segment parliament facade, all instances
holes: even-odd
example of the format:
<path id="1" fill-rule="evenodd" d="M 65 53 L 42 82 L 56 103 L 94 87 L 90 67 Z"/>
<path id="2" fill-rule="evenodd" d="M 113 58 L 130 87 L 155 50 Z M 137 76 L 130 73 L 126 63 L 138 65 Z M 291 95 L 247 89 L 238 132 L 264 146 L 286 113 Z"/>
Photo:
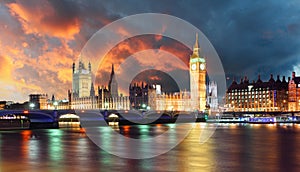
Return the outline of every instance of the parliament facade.
<path id="1" fill-rule="evenodd" d="M 118 86 L 117 82 L 115 78 L 114 70 L 114 66 L 112 64 L 112 69 L 109 82 L 108 87 L 102 86 L 98 86 L 95 92 L 94 85 L 92 81 L 92 77 L 91 64 L 88 64 L 88 69 L 86 69 L 84 63 L 80 60 L 77 69 L 75 63 L 73 63 L 72 72 L 73 75 L 72 80 L 72 90 L 68 90 L 69 104 L 71 109 L 104 109 L 111 110 L 109 109 L 120 110 L 129 110 L 130 106 L 129 97 L 127 96 L 119 96 L 118 91 Z"/>
<path id="2" fill-rule="evenodd" d="M 87 69 L 81 59 L 79 62 L 78 67 L 73 62 L 72 73 L 72 90 L 68 90 L 70 109 L 111 109 L 118 110 L 141 109 L 156 110 L 161 111 L 165 110 L 172 111 L 205 111 L 207 108 L 207 97 L 209 97 L 210 107 L 214 107 L 216 111 L 218 108 L 216 83 L 211 83 L 210 89 L 207 89 L 206 82 L 206 62 L 205 58 L 201 56 L 198 40 L 198 35 L 196 35 L 196 40 L 193 48 L 193 52 L 190 58 L 189 70 L 190 76 L 190 91 L 182 90 L 177 93 L 171 93 L 169 94 L 161 92 L 161 85 L 156 84 L 152 85 L 145 84 L 143 83 L 141 87 L 135 84 L 129 86 L 129 96 L 119 96 L 118 91 L 118 84 L 115 77 L 113 64 L 108 87 L 103 86 L 99 87 L 95 90 L 92 80 L 92 67 L 89 62 L 88 67 Z M 213 91 L 208 94 L 207 90 Z"/>

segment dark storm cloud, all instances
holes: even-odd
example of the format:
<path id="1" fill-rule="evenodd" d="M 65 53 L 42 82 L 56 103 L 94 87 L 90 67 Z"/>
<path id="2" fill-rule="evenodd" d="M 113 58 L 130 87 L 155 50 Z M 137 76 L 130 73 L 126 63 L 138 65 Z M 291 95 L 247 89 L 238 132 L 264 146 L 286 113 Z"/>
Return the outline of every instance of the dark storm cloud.
<path id="1" fill-rule="evenodd" d="M 156 13 L 164 13 L 176 16 L 188 21 L 200 29 L 208 38 L 216 49 L 222 61 L 227 74 L 238 76 L 247 75 L 251 78 L 255 78 L 258 73 L 265 75 L 269 75 L 269 73 L 280 74 L 286 74 L 293 69 L 293 65 L 298 62 L 299 47 L 300 19 L 299 1 L 295 0 L 286 1 L 282 0 L 277 1 L 269 0 L 265 1 L 251 0 L 246 0 L 242 1 L 236 0 L 225 1 L 221 0 L 197 1 L 190 0 L 186 1 L 125 1 L 109 1 L 93 8 L 101 7 L 101 9 L 106 9 L 107 13 L 117 18 L 139 13 L 151 12 Z"/>

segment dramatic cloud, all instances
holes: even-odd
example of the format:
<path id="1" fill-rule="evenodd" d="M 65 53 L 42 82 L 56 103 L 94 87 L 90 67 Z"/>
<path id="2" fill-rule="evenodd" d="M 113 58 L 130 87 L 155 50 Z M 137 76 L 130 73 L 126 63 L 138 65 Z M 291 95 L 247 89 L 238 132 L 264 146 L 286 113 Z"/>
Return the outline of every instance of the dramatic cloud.
<path id="1" fill-rule="evenodd" d="M 191 53 L 190 49 L 177 41 L 166 37 L 162 37 L 157 35 L 143 35 L 130 38 L 120 43 L 110 50 L 106 56 L 102 59 L 100 66 L 93 66 L 98 68 L 96 78 L 96 84 L 101 85 L 107 85 L 109 78 L 111 70 L 111 65 L 114 64 L 116 71 L 125 61 L 126 63 L 127 58 L 136 53 L 151 49 L 152 51 L 145 53 L 139 53 L 138 56 L 140 56 L 129 63 L 127 68 L 136 68 L 141 67 L 146 64 L 158 68 L 163 69 L 167 71 L 180 70 L 188 70 L 185 68 L 183 68 L 181 64 L 176 61 L 171 61 L 165 57 L 167 55 L 158 52 L 165 51 L 176 57 L 182 61 L 182 63 L 188 66 L 189 57 Z M 169 63 L 167 67 L 165 63 Z"/>
<path id="2" fill-rule="evenodd" d="M 74 35 L 78 34 L 80 30 L 80 20 L 75 16 L 71 18 L 69 14 L 65 15 L 61 15 L 57 10 L 60 8 L 56 8 L 47 1 L 40 0 L 42 1 L 17 1 L 17 3 L 12 3 L 7 5 L 9 8 L 12 15 L 18 18 L 19 21 L 22 25 L 23 31 L 27 34 L 32 34 L 52 36 L 67 39 L 74 39 Z"/>

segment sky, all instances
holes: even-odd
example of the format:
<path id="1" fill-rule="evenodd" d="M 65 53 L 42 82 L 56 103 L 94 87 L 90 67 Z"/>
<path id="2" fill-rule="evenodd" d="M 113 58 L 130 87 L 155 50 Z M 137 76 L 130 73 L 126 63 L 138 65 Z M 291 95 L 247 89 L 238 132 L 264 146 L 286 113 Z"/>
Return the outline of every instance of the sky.
<path id="1" fill-rule="evenodd" d="M 226 75 L 231 83 L 233 77 L 238 79 L 246 75 L 252 80 L 256 80 L 259 73 L 264 80 L 268 79 L 270 74 L 290 76 L 292 71 L 296 71 L 296 75 L 300 75 L 300 0 L 294 0 L 225 0 L 166 0 L 160 1 L 136 0 L 120 1 L 110 0 L 105 1 L 95 0 L 1 0 L 0 6 L 0 100 L 26 101 L 30 93 L 47 93 L 50 98 L 53 93 L 59 99 L 67 98 L 67 90 L 71 89 L 72 73 L 71 67 L 73 62 L 78 60 L 81 50 L 89 39 L 100 29 L 110 23 L 127 16 L 142 13 L 162 13 L 178 17 L 192 24 L 202 31 L 214 47 L 222 62 Z M 132 38 L 119 44 L 109 52 L 106 64 L 103 68 L 99 80 L 95 80 L 97 85 L 107 85 L 111 63 L 119 63 L 127 57 L 136 52 L 153 48 L 167 51 L 180 57 L 183 62 L 187 63 L 191 52 L 188 48 L 173 40 L 155 35 L 150 35 Z M 139 63 L 147 60 L 146 56 L 134 62 Z M 173 63 L 173 67 L 185 71 L 185 69 Z M 119 34 L 127 34 L 121 28 Z M 158 82 L 162 78 L 156 78 Z M 171 66 L 161 66 L 166 68 Z"/>

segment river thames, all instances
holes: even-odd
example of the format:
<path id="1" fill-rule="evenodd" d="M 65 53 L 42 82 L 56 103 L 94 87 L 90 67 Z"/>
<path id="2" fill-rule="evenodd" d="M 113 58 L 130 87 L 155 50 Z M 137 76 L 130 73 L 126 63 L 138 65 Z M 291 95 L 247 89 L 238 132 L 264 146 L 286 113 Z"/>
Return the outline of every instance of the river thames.
<path id="1" fill-rule="evenodd" d="M 203 144 L 199 144 L 199 134 L 201 130 L 201 124 L 197 123 L 186 139 L 170 151 L 157 157 L 146 159 L 127 159 L 112 155 L 103 150 L 93 143 L 86 134 L 84 129 L 76 128 L 28 130 L 0 131 L 1 164 L 0 169 L 1 172 L 42 171 L 105 171 L 300 171 L 300 125 L 296 124 L 277 125 L 265 124 L 220 124 L 212 136 Z M 128 137 L 138 138 L 143 137 L 152 137 L 179 124 L 158 124 L 145 127 L 145 125 L 127 126 L 121 126 L 114 129 L 119 132 Z M 121 151 L 127 151 L 132 148 L 131 145 L 122 144 L 118 150 Z M 105 138 L 112 144 L 115 140 L 110 140 L 110 133 L 106 133 Z M 173 138 L 165 137 L 162 142 L 171 142 Z"/>

